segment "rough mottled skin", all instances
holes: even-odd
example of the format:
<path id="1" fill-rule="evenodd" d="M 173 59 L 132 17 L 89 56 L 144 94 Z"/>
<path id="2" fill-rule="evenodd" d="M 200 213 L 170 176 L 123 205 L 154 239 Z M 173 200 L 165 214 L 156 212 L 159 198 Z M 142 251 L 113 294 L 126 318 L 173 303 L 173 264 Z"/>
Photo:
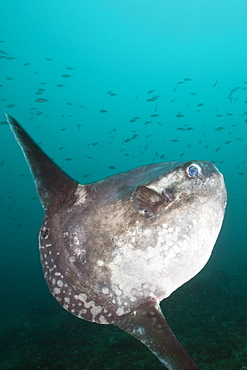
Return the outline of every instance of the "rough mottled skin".
<path id="1" fill-rule="evenodd" d="M 67 310 L 84 319 L 101 323 L 112 323 L 116 318 L 133 310 L 147 300 L 154 299 L 160 301 L 169 296 L 172 292 L 199 272 L 208 260 L 220 228 L 217 220 L 222 218 L 223 210 L 219 205 L 226 200 L 216 191 L 222 187 L 222 177 L 211 162 L 195 162 L 201 169 L 201 177 L 189 178 L 186 170 L 192 162 L 152 165 L 145 168 L 145 180 L 140 183 L 161 193 L 164 188 L 171 190 L 175 199 L 159 214 L 147 219 L 142 211 L 134 209 L 132 199 L 136 186 L 129 185 L 129 179 L 134 179 L 141 169 L 139 169 L 104 180 L 90 186 L 78 186 L 74 205 L 70 204 L 60 208 L 54 213 L 54 209 L 49 216 L 49 225 L 45 225 L 46 229 L 40 233 L 41 254 L 45 273 L 50 268 L 57 267 L 45 276 L 52 293 Z M 43 232 L 48 233 L 48 243 L 53 245 L 52 254 L 46 253 L 47 239 L 42 238 Z M 55 276 L 55 272 L 62 274 L 64 286 L 59 288 L 56 282 L 61 280 L 60 276 Z M 86 294 L 81 300 L 79 294 Z M 153 172 L 156 178 L 152 180 Z M 108 189 L 114 189 L 110 193 Z"/>

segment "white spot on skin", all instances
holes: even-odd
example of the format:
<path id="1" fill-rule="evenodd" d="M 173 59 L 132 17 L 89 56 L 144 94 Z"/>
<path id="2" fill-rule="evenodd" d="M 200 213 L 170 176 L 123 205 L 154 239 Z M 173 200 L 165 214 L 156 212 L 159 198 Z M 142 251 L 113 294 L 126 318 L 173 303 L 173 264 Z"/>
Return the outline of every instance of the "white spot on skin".
<path id="1" fill-rule="evenodd" d="M 61 290 L 61 289 L 56 287 L 55 289 L 54 287 L 53 294 L 55 295 L 60 294 Z"/>
<path id="2" fill-rule="evenodd" d="M 102 307 L 100 306 L 95 306 L 91 308 L 90 311 L 92 313 L 93 319 L 94 321 L 95 316 L 101 312 L 102 311 Z"/>
<path id="3" fill-rule="evenodd" d="M 105 263 L 101 260 L 98 260 L 97 263 L 98 266 L 103 266 L 104 264 Z"/>
<path id="4" fill-rule="evenodd" d="M 62 280 L 58 280 L 57 283 L 57 284 L 59 287 L 63 287 L 64 284 L 63 284 Z"/>
<path id="5" fill-rule="evenodd" d="M 103 293 L 105 294 L 109 294 L 109 289 L 107 287 L 103 287 L 102 290 Z"/>
<path id="6" fill-rule="evenodd" d="M 125 308 L 121 307 L 117 309 L 116 313 L 118 316 L 122 316 L 124 313 L 124 309 Z"/>
<path id="7" fill-rule="evenodd" d="M 79 240 L 77 236 L 74 236 L 74 244 L 79 245 Z"/>
<path id="8" fill-rule="evenodd" d="M 69 297 L 65 297 L 64 299 L 66 303 L 70 304 L 70 298 Z"/>
<path id="9" fill-rule="evenodd" d="M 85 294 L 79 293 L 81 294 L 75 295 L 74 294 L 74 298 L 78 300 L 82 300 L 80 301 L 85 302 L 87 298 L 87 295 Z"/>
<path id="10" fill-rule="evenodd" d="M 131 296 L 130 299 L 131 302 L 134 302 L 138 299 L 134 296 Z"/>
<path id="11" fill-rule="evenodd" d="M 79 315 L 77 315 L 83 317 L 87 312 L 87 310 L 86 309 L 82 309 L 81 311 L 80 309 Z"/>
<path id="12" fill-rule="evenodd" d="M 96 306 L 94 301 L 91 301 L 87 302 L 87 295 L 85 294 L 79 293 L 81 294 L 75 295 L 74 294 L 74 298 L 83 302 L 86 309 L 90 309 L 91 315 L 92 313 L 92 321 L 95 321 L 95 317 L 100 311 L 101 313 L 102 307 L 100 306 Z"/>
<path id="13" fill-rule="evenodd" d="M 107 321 L 103 315 L 102 314 L 99 318 L 99 322 L 102 324 L 107 324 Z"/>
<path id="14" fill-rule="evenodd" d="M 121 296 L 122 295 L 122 291 L 117 288 L 114 290 L 114 291 L 117 296 Z"/>

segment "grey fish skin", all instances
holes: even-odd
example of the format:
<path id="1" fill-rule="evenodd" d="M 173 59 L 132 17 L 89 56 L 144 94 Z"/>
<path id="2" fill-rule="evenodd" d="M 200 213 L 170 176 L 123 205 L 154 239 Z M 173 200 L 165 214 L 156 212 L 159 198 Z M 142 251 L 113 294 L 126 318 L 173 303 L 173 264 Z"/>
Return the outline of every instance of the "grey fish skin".
<path id="1" fill-rule="evenodd" d="M 45 210 L 45 217 L 39 233 L 39 248 L 45 278 L 52 294 L 65 309 L 80 318 L 103 324 L 114 324 L 135 337 L 147 346 L 167 368 L 172 370 L 199 369 L 178 341 L 165 319 L 159 307 L 159 302 L 198 273 L 207 263 L 217 238 L 224 218 L 227 196 L 223 177 L 213 163 L 204 161 L 176 162 L 169 162 L 144 166 L 102 180 L 92 184 L 82 185 L 74 181 L 66 174 L 36 145 L 30 137 L 12 117 L 7 114 L 7 120 L 29 164 L 41 202 Z"/>

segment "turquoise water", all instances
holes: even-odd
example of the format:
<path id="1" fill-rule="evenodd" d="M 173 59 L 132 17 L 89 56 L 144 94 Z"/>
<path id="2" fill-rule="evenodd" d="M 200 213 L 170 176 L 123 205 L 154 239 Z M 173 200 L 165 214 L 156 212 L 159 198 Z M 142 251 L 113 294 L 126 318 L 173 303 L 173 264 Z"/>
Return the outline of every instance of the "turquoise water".
<path id="1" fill-rule="evenodd" d="M 37 236 L 43 214 L 28 167 L 5 121 L 5 112 L 15 117 L 52 159 L 76 180 L 82 183 L 92 182 L 141 165 L 173 160 L 185 161 L 193 159 L 213 161 L 224 175 L 228 192 L 228 205 L 225 220 L 211 259 L 200 274 L 175 292 L 162 305 L 165 316 L 179 339 L 202 369 L 239 370 L 247 367 L 246 274 L 247 267 L 246 236 L 247 196 L 246 192 L 247 158 L 247 5 L 245 1 L 129 1 L 26 1 L 11 0 L 0 4 L 0 83 L 1 131 L 0 162 L 1 192 L 0 196 L 1 246 L 0 250 L 1 302 L 0 308 L 1 322 L 0 369 L 157 369 L 161 367 L 157 359 L 141 344 L 115 327 L 92 324 L 78 319 L 63 310 L 50 294 L 45 284 L 39 259 Z"/>

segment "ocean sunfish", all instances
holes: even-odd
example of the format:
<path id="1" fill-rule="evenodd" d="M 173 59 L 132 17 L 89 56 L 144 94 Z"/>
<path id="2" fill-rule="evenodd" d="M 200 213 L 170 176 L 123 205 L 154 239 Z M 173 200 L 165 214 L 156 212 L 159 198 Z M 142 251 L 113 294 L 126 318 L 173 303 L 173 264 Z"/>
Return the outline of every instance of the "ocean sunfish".
<path id="1" fill-rule="evenodd" d="M 29 164 L 41 202 L 45 211 L 45 217 L 39 233 L 39 248 L 45 278 L 51 292 L 63 308 L 80 318 L 101 324 L 113 324 L 135 337 L 148 347 L 169 370 L 199 369 L 176 338 L 160 310 L 159 303 L 200 271 L 208 261 L 220 230 L 224 216 L 227 196 L 223 177 L 213 163 L 205 161 L 171 162 L 147 165 L 90 184 L 82 185 L 73 180 L 54 163 L 34 142 L 12 116 L 7 115 L 7 120 Z"/>

